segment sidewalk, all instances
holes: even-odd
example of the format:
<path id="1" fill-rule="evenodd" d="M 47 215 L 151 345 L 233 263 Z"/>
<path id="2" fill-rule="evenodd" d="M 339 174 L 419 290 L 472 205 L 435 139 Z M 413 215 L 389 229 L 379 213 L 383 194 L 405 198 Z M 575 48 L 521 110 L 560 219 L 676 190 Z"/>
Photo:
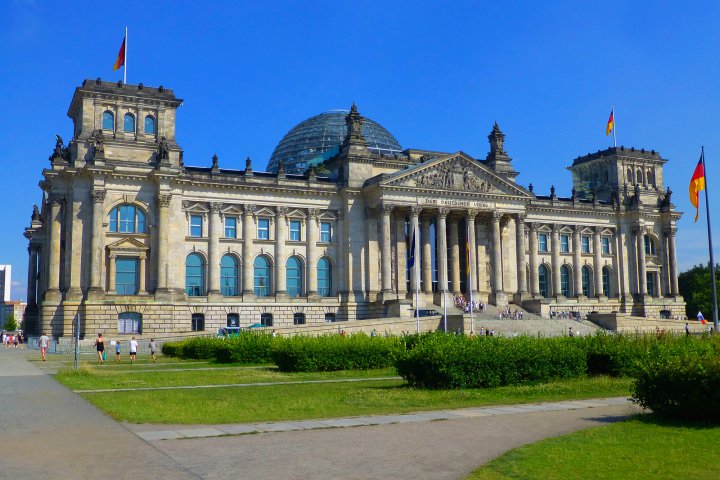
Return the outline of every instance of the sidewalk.
<path id="1" fill-rule="evenodd" d="M 0 456 L 0 478 L 29 479 L 61 478 L 72 479 L 96 479 L 112 475 L 118 478 L 154 478 L 195 479 L 199 477 L 104 414 L 82 398 L 63 387 L 26 360 L 26 356 L 39 355 L 37 351 L 22 349 L 0 350 Z"/>

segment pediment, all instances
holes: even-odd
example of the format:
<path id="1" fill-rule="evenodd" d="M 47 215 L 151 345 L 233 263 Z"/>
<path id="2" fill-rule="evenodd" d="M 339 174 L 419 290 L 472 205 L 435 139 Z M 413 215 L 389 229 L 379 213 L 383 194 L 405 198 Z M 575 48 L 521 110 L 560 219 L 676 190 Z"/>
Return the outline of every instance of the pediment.
<path id="1" fill-rule="evenodd" d="M 305 219 L 307 216 L 306 212 L 300 209 L 293 208 L 288 210 L 287 215 L 290 218 L 300 218 Z"/>
<path id="2" fill-rule="evenodd" d="M 244 213 L 243 212 L 242 206 L 238 205 L 230 205 L 220 210 L 223 215 L 236 216 L 240 216 Z"/>
<path id="3" fill-rule="evenodd" d="M 255 216 L 270 217 L 274 217 L 276 214 L 274 210 L 268 207 L 262 206 L 264 207 L 257 208 L 254 213 Z"/>
<path id="4" fill-rule="evenodd" d="M 107 248 L 109 251 L 117 253 L 126 252 L 146 252 L 149 248 L 144 243 L 134 238 L 130 237 L 120 238 L 119 240 L 108 245 Z"/>
<path id="5" fill-rule="evenodd" d="M 530 196 L 529 192 L 497 174 L 485 165 L 462 152 L 444 156 L 435 160 L 422 163 L 382 179 L 379 185 L 394 186 L 434 190 L 461 191 L 469 193 L 514 195 L 519 196 Z"/>
<path id="6" fill-rule="evenodd" d="M 192 213 L 206 214 L 210 211 L 208 207 L 204 203 L 198 202 L 187 201 L 183 201 L 183 209 L 185 212 Z"/>
<path id="7" fill-rule="evenodd" d="M 332 212 L 328 211 L 323 211 L 318 217 L 322 220 L 337 220 L 338 217 Z"/>

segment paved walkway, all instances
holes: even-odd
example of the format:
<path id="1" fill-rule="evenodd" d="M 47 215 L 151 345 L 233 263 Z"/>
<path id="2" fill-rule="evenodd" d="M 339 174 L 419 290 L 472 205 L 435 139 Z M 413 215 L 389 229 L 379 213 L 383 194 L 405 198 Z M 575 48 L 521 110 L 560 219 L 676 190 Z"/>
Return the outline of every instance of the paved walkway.
<path id="1" fill-rule="evenodd" d="M 122 478 L 165 476 L 174 479 L 225 479 L 231 476 L 256 479 L 272 478 L 301 479 L 461 479 L 482 463 L 520 445 L 621 419 L 639 410 L 622 398 L 459 409 L 405 414 L 302 421 L 210 426 L 133 425 L 117 423 L 82 398 L 59 384 L 25 359 L 26 351 L 0 352 L 0 478 L 32 479 L 53 476 L 76 479 L 113 475 Z"/>

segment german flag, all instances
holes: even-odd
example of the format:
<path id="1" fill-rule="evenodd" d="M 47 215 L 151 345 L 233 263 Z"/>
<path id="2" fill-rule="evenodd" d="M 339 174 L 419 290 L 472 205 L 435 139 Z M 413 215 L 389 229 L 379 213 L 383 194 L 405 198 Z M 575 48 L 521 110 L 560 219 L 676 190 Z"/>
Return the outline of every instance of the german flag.
<path id="1" fill-rule="evenodd" d="M 614 128 L 614 108 L 613 108 L 609 117 L 606 128 L 606 136 L 607 136 L 611 133 Z"/>
<path id="2" fill-rule="evenodd" d="M 699 215 L 699 192 L 705 189 L 705 183 L 704 160 L 702 153 L 690 182 L 689 189 L 689 194 L 691 203 L 696 209 L 696 215 L 694 221 L 697 222 Z"/>
<path id="3" fill-rule="evenodd" d="M 119 51 L 117 59 L 114 65 L 113 70 L 117 70 L 125 64 L 125 55 L 126 41 L 126 37 L 124 37 Z"/>

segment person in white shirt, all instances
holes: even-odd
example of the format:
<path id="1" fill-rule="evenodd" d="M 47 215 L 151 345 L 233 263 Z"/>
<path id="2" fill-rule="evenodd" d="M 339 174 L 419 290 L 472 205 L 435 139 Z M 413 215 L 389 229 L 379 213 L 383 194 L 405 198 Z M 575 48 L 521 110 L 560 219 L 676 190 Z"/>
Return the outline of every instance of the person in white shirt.
<path id="1" fill-rule="evenodd" d="M 39 338 L 39 344 L 41 352 L 42 360 L 43 362 L 46 361 L 46 354 L 49 346 L 50 340 L 50 339 L 45 332 L 44 332 L 42 336 Z"/>
<path id="2" fill-rule="evenodd" d="M 129 352 L 131 363 L 135 363 L 138 345 L 138 343 L 135 336 L 131 337 Z"/>

